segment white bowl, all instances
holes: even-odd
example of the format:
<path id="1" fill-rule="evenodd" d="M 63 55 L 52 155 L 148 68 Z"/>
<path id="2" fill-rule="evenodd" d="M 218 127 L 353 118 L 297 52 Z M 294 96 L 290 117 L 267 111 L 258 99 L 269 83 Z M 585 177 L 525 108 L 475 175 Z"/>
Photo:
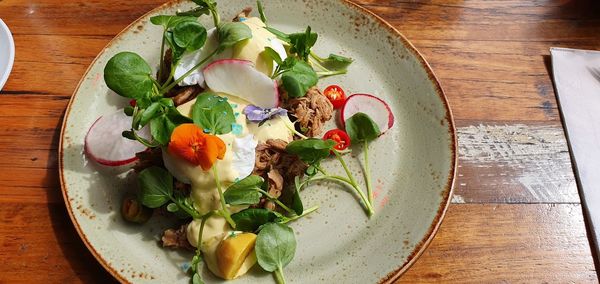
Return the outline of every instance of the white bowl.
<path id="1" fill-rule="evenodd" d="M 0 89 L 1 91 L 8 78 L 12 68 L 14 60 L 15 52 L 15 48 L 13 38 L 11 33 L 7 25 L 0 18 Z"/>

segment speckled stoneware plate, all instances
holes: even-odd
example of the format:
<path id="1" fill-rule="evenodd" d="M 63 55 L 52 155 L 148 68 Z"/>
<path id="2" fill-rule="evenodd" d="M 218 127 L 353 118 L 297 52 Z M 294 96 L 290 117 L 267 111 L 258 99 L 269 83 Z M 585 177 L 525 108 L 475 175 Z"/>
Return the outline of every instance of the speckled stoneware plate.
<path id="1" fill-rule="evenodd" d="M 395 126 L 370 146 L 376 196 L 375 201 L 376 215 L 369 220 L 352 194 L 335 184 L 316 184 L 304 191 L 306 206 L 320 205 L 320 209 L 309 217 L 292 224 L 297 235 L 298 247 L 295 258 L 285 270 L 288 283 L 370 283 L 391 281 L 402 275 L 423 251 L 433 237 L 443 217 L 451 195 L 456 165 L 456 141 L 452 116 L 441 88 L 428 65 L 411 44 L 396 30 L 381 19 L 360 7 L 345 1 L 321 1 L 309 0 L 265 1 L 264 5 L 271 24 L 284 31 L 302 31 L 309 23 L 320 36 L 316 51 L 322 54 L 337 52 L 355 59 L 347 75 L 324 79 L 319 82 L 320 88 L 336 82 L 350 93 L 371 93 L 387 101 L 395 115 Z M 149 18 L 154 15 L 188 9 L 192 5 L 186 1 L 177 1 L 163 5 L 131 24 L 102 51 L 82 79 L 66 111 L 60 144 L 60 171 L 63 194 L 70 215 L 85 244 L 102 265 L 121 282 L 188 283 L 189 279 L 180 266 L 192 257 L 184 253 L 161 249 L 159 240 L 162 230 L 170 226 L 169 221 L 154 218 L 151 223 L 141 226 L 133 226 L 122 221 L 119 211 L 121 197 L 134 185 L 132 176 L 123 168 L 104 168 L 86 160 L 82 153 L 85 133 L 96 119 L 123 106 L 127 101 L 111 93 L 103 81 L 103 69 L 108 59 L 120 51 L 135 51 L 151 63 L 158 64 L 161 28 L 149 24 Z M 222 18 L 232 18 L 242 8 L 255 5 L 255 1 L 230 0 L 219 2 Z M 232 283 L 274 283 L 272 276 L 255 267 L 253 271 Z M 360 177 L 361 170 L 356 158 L 350 158 L 352 170 Z M 221 282 L 205 272 L 205 280 L 209 283 Z M 326 163 L 329 170 L 342 172 L 334 163 Z M 205 25 L 210 26 L 210 20 L 204 17 Z"/>

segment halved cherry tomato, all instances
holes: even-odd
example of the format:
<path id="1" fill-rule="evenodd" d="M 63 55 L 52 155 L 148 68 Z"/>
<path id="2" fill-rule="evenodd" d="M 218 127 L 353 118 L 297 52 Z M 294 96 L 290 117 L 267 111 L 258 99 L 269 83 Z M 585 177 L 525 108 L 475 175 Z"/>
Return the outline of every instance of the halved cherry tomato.
<path id="1" fill-rule="evenodd" d="M 335 110 L 343 106 L 346 99 L 346 96 L 344 90 L 340 87 L 336 85 L 330 85 L 332 86 L 328 86 L 324 91 L 324 94 L 329 100 L 332 104 Z"/>
<path id="2" fill-rule="evenodd" d="M 337 150 L 341 151 L 346 149 L 350 146 L 351 142 L 351 140 L 347 133 L 345 131 L 338 129 L 334 129 L 325 133 L 323 140 L 333 140 L 337 144 L 333 147 Z"/>

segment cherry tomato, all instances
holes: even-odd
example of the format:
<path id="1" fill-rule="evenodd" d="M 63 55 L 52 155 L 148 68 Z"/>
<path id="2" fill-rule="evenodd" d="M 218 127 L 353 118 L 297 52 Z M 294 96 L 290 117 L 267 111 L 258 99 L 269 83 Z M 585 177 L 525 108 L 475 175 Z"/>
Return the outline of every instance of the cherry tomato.
<path id="1" fill-rule="evenodd" d="M 133 99 L 129 101 L 129 105 L 132 107 L 135 107 L 137 103 L 135 99 Z"/>
<path id="2" fill-rule="evenodd" d="M 325 133 L 323 140 L 332 140 L 337 143 L 334 147 L 335 149 L 340 151 L 346 149 L 350 146 L 351 142 L 350 138 L 346 132 L 342 130 L 337 129 L 333 129 Z"/>
<path id="3" fill-rule="evenodd" d="M 336 85 L 330 85 L 332 86 L 328 86 L 324 91 L 324 94 L 329 100 L 332 104 L 335 110 L 343 106 L 346 99 L 346 96 L 344 90 L 340 87 Z"/>

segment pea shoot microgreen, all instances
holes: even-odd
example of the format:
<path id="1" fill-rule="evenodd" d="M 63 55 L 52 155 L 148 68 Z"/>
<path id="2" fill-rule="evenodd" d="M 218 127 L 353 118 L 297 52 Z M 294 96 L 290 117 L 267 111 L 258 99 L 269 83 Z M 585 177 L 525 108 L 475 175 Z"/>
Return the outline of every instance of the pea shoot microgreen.
<path id="1" fill-rule="evenodd" d="M 357 145 L 362 143 L 365 163 L 365 174 L 368 196 L 368 200 L 371 204 L 373 201 L 373 195 L 372 191 L 370 173 L 368 155 L 368 144 L 377 138 L 381 133 L 378 126 L 366 113 L 358 112 L 345 121 L 346 131 L 350 137 L 353 144 Z"/>
<path id="2" fill-rule="evenodd" d="M 269 223 L 264 225 L 258 234 L 256 241 L 255 250 L 259 265 L 266 271 L 273 272 L 278 283 L 285 283 L 283 268 L 289 264 L 294 257 L 297 245 L 294 233 L 292 228 L 284 224 L 276 223 Z"/>
<path id="3" fill-rule="evenodd" d="M 162 168 L 158 167 L 150 167 L 140 172 L 138 176 L 138 181 L 141 192 L 140 199 L 143 205 L 152 208 L 157 208 L 166 204 L 170 201 L 178 207 L 178 210 L 175 210 L 174 205 L 167 205 L 171 207 L 172 212 L 181 210 L 186 213 L 191 217 L 198 220 L 201 216 L 195 209 L 191 203 L 184 201 L 184 197 L 178 195 L 173 189 L 173 177 L 169 172 Z"/>

